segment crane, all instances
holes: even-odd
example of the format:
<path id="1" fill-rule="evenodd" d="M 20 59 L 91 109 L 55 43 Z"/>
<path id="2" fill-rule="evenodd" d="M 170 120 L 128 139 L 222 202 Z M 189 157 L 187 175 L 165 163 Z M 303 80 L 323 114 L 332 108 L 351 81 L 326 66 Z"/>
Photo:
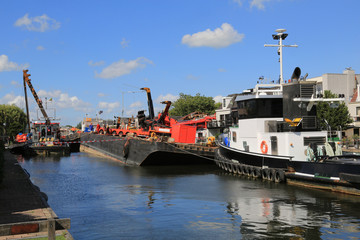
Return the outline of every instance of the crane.
<path id="1" fill-rule="evenodd" d="M 150 88 L 144 87 L 139 90 L 143 90 L 147 92 L 148 105 L 149 111 L 149 119 L 154 119 L 155 116 L 154 113 L 153 103 L 151 95 Z"/>
<path id="2" fill-rule="evenodd" d="M 166 104 L 166 106 L 163 112 L 159 117 L 157 121 L 157 123 L 159 123 L 163 125 L 165 125 L 165 119 L 167 115 L 168 117 L 168 112 L 172 102 L 170 101 L 164 101 L 160 103 L 165 104 Z"/>
<path id="3" fill-rule="evenodd" d="M 23 70 L 23 75 L 24 87 L 26 104 L 28 119 L 28 124 L 29 122 L 29 115 L 27 99 L 26 84 L 26 82 L 31 91 L 42 113 L 45 119 L 45 123 L 46 125 L 50 125 L 50 119 L 47 114 L 42 104 L 42 102 L 39 98 L 33 86 L 32 87 L 31 79 L 29 78 L 31 75 L 32 74 L 28 74 L 29 69 Z M 29 128 L 30 130 L 30 125 Z"/>

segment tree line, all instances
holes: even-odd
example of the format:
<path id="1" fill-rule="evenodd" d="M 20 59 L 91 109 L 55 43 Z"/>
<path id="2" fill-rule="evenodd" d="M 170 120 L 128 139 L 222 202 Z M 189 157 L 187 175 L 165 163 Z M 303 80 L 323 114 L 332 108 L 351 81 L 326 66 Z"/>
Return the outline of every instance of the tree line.
<path id="1" fill-rule="evenodd" d="M 27 119 L 26 115 L 22 109 L 14 105 L 12 105 L 0 104 L 0 135 L 5 136 L 10 136 L 10 138 L 12 138 L 16 136 L 19 132 L 24 132 L 27 124 Z"/>
<path id="2" fill-rule="evenodd" d="M 194 96 L 188 94 L 180 93 L 178 98 L 172 105 L 169 111 L 169 116 L 184 116 L 194 112 L 199 112 L 207 114 L 214 114 L 216 109 L 220 107 L 222 103 L 215 103 L 212 97 L 208 97 L 201 95 L 198 93 Z M 22 109 L 14 105 L 0 104 L 0 135 L 14 137 L 20 132 L 25 132 L 27 121 L 26 115 Z M 343 103 L 338 103 L 338 107 L 331 107 L 328 103 L 322 102 L 317 105 L 317 118 L 321 120 L 320 123 L 325 129 L 327 126 L 324 121 L 325 119 L 334 131 L 340 126 L 344 129 L 352 122 L 347 106 Z M 328 91 L 324 91 L 324 98 L 333 98 L 337 96 Z"/>

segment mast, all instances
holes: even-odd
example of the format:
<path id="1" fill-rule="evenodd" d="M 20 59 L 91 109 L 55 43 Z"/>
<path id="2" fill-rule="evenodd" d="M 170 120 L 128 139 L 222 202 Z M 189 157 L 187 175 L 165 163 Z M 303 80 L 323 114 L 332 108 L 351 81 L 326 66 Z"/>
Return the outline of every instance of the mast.
<path id="1" fill-rule="evenodd" d="M 29 111 L 28 104 L 27 93 L 26 84 L 25 77 L 23 77 L 23 81 L 24 89 L 25 96 L 26 110 L 27 120 L 28 128 L 29 133 L 30 131 L 30 124 Z"/>
<path id="2" fill-rule="evenodd" d="M 298 47 L 298 45 L 284 45 L 282 44 L 282 40 L 286 40 L 285 39 L 288 35 L 289 34 L 285 33 L 286 29 L 279 29 L 275 30 L 277 33 L 278 34 L 273 34 L 272 36 L 274 40 L 279 40 L 279 42 L 277 45 L 273 44 L 266 44 L 263 46 L 268 47 L 278 47 L 278 53 L 280 56 L 279 63 L 280 61 L 280 84 L 282 84 L 284 83 L 283 78 L 283 57 L 282 55 L 283 49 L 281 48 L 286 47 Z"/>

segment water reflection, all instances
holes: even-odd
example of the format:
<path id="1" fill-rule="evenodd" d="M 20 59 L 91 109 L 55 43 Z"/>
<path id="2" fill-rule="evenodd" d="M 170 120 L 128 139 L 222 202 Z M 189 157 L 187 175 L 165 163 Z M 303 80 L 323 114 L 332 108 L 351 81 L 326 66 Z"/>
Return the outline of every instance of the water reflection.
<path id="1" fill-rule="evenodd" d="M 32 159 L 21 163 L 32 174 L 32 179 L 49 197 L 49 203 L 60 217 L 70 217 L 72 221 L 71 232 L 76 239 L 117 239 L 122 238 L 149 239 L 255 239 L 309 239 L 360 238 L 360 198 L 352 196 L 257 180 L 250 180 L 246 177 L 227 174 L 211 165 L 169 166 L 125 167 L 121 164 L 82 153 L 78 153 L 61 159 L 43 158 Z"/>
<path id="2" fill-rule="evenodd" d="M 235 201 L 228 202 L 227 211 L 230 216 L 238 215 L 242 217 L 240 231 L 243 237 L 248 238 L 252 238 L 255 236 L 259 238 L 295 239 L 302 238 L 308 239 L 337 238 L 336 236 L 343 238 L 360 238 L 360 216 L 359 197 L 334 193 L 323 191 L 277 184 L 260 180 L 249 180 L 252 182 L 237 184 L 226 184 L 232 188 L 230 195 L 235 191 L 243 193 L 238 195 Z M 248 180 L 248 177 L 236 176 L 229 176 L 235 179 Z"/>

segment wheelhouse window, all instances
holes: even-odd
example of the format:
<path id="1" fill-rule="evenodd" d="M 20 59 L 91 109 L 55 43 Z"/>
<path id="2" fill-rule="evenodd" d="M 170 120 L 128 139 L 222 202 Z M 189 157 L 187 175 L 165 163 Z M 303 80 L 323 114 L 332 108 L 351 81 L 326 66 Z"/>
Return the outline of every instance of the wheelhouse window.
<path id="1" fill-rule="evenodd" d="M 283 113 L 283 108 L 282 99 L 280 98 L 264 98 L 262 99 L 251 99 L 237 102 L 237 108 L 235 109 L 231 109 L 235 112 L 233 114 L 234 118 L 235 116 L 239 119 L 252 118 L 259 118 L 278 117 L 282 117 Z"/>

